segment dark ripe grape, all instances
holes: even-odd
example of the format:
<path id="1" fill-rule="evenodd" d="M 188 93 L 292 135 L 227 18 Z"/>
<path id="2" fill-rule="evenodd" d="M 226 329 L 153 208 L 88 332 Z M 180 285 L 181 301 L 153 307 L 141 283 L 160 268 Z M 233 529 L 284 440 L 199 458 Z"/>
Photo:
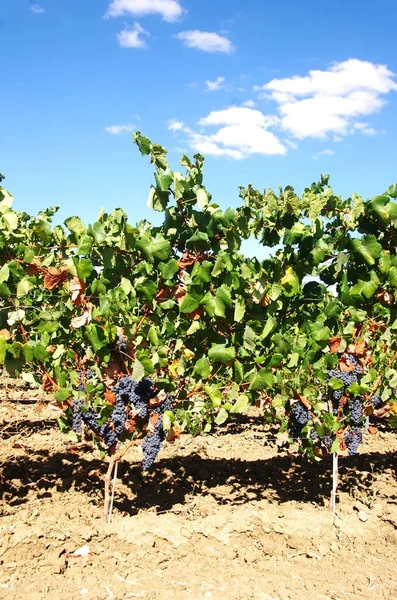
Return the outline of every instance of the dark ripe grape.
<path id="1" fill-rule="evenodd" d="M 324 445 L 327 450 L 329 450 L 331 447 L 334 441 L 332 436 L 331 435 L 321 436 L 320 439 L 321 443 Z"/>
<path id="2" fill-rule="evenodd" d="M 362 441 L 362 433 L 360 427 L 352 427 L 351 429 L 345 432 L 344 436 L 344 440 L 348 449 L 349 455 L 354 455 L 358 453 L 358 448 Z"/>
<path id="3" fill-rule="evenodd" d="M 72 421 L 72 428 L 75 433 L 80 434 L 82 431 L 83 418 L 81 408 L 81 402 L 77 400 L 73 400 L 72 403 L 73 414 Z"/>
<path id="4" fill-rule="evenodd" d="M 304 405 L 300 402 L 295 402 L 291 407 L 290 414 L 293 425 L 295 425 L 297 429 L 302 429 L 303 426 L 306 425 L 310 418 L 310 416 L 307 410 Z"/>
<path id="5" fill-rule="evenodd" d="M 103 425 L 100 429 L 99 435 L 103 438 L 105 445 L 109 448 L 110 448 L 115 444 L 116 444 L 118 438 L 117 435 L 116 431 L 113 429 L 108 425 Z"/>
<path id="6" fill-rule="evenodd" d="M 357 382 L 357 375 L 353 372 L 349 372 L 337 370 L 328 370 L 327 373 L 326 379 L 327 381 L 332 378 L 334 378 L 338 379 L 342 381 L 344 385 L 344 387 L 349 387 L 352 383 Z"/>
<path id="7" fill-rule="evenodd" d="M 94 377 L 94 372 L 92 370 L 88 369 L 86 373 L 86 379 L 88 380 Z"/>
<path id="8" fill-rule="evenodd" d="M 350 408 L 350 417 L 351 423 L 357 426 L 359 425 L 362 415 L 362 407 L 363 397 L 361 396 L 358 396 L 354 397 L 349 400 Z"/>
<path id="9" fill-rule="evenodd" d="M 85 424 L 97 435 L 101 435 L 101 428 L 98 423 L 98 415 L 91 407 L 89 408 L 88 409 L 86 413 L 82 412 L 82 417 Z"/>
<path id="10" fill-rule="evenodd" d="M 371 398 L 370 403 L 372 403 L 375 409 L 378 409 L 383 403 L 381 399 L 378 395 L 375 395 Z"/>
<path id="11" fill-rule="evenodd" d="M 317 440 L 319 436 L 318 435 L 315 429 L 313 428 L 310 433 L 310 437 L 309 435 L 311 441 L 313 441 Z"/>
<path id="12" fill-rule="evenodd" d="M 160 417 L 157 422 L 154 429 L 153 433 L 148 433 L 144 439 L 142 445 L 142 449 L 144 457 L 142 464 L 142 470 L 147 471 L 150 469 L 158 455 L 161 448 L 163 442 L 166 436 L 166 432 L 164 430 L 162 421 L 162 417 Z"/>
<path id="13" fill-rule="evenodd" d="M 141 398 L 148 400 L 155 396 L 155 389 L 153 381 L 149 378 L 145 377 L 138 383 L 137 390 L 137 394 L 141 396 Z"/>
<path id="14" fill-rule="evenodd" d="M 116 431 L 117 436 L 121 436 L 124 431 L 125 424 L 126 420 L 126 414 L 124 402 L 121 404 L 116 404 L 116 408 L 113 411 L 111 416 L 114 427 L 115 433 Z"/>

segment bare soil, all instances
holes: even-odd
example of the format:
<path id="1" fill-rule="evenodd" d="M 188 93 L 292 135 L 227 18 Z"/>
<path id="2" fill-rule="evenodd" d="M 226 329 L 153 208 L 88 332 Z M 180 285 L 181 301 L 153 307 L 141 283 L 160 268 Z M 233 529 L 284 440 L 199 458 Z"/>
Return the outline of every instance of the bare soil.
<path id="1" fill-rule="evenodd" d="M 52 405 L 0 400 L 0 597 L 8 600 L 27 599 L 95 600 L 136 598 L 151 599 L 306 600 L 397 599 L 397 435 L 383 426 L 376 435 L 367 435 L 358 457 L 340 457 L 340 481 L 336 520 L 328 510 L 331 487 L 331 459 L 311 464 L 297 454 L 297 449 L 279 449 L 274 441 L 276 431 L 258 414 L 238 418 L 214 435 L 193 438 L 187 435 L 163 449 L 152 474 L 143 476 L 140 470 L 141 450 L 135 446 L 127 453 L 119 468 L 112 525 L 102 523 L 103 475 L 107 467 L 90 442 L 74 443 L 58 430 Z"/>

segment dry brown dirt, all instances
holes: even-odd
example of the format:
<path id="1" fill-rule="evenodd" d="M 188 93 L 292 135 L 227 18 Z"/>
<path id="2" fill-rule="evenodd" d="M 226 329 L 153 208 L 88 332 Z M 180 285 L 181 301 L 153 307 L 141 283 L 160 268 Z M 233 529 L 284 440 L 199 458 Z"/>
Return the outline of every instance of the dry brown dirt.
<path id="1" fill-rule="evenodd" d="M 257 414 L 237 419 L 213 435 L 198 437 L 182 436 L 180 441 L 163 449 L 152 475 L 141 475 L 139 446 L 130 449 L 119 469 L 112 525 L 102 524 L 103 474 L 107 467 L 89 442 L 74 443 L 57 429 L 54 410 L 48 403 L 38 412 L 37 405 L 0 400 L 0 597 L 9 600 L 29 599 L 94 600 L 138 598 L 149 599 L 308 600 L 397 599 L 397 434 L 382 427 L 376 435 L 367 436 L 358 457 L 341 457 L 339 495 L 335 522 L 327 507 L 331 488 L 331 460 L 310 464 L 299 456 L 295 448 L 279 449 L 274 441 L 275 431 Z"/>

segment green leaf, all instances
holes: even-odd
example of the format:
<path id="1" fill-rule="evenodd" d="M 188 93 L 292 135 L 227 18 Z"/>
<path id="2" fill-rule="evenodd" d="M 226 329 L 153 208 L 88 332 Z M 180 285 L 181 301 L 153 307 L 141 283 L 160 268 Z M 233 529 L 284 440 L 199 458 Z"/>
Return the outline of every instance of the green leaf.
<path id="1" fill-rule="evenodd" d="M 37 344 L 34 348 L 34 356 L 37 360 L 45 362 L 48 358 L 49 354 L 46 349 L 41 343 L 37 343 Z"/>
<path id="2" fill-rule="evenodd" d="M 92 245 L 93 239 L 92 237 L 88 235 L 84 235 L 80 240 L 79 247 L 77 248 L 76 255 L 86 255 L 90 253 Z"/>
<path id="3" fill-rule="evenodd" d="M 0 296 L 4 298 L 5 297 L 7 297 L 11 295 L 10 288 L 4 283 L 0 283 Z"/>
<path id="4" fill-rule="evenodd" d="M 82 220 L 78 217 L 76 216 L 72 216 L 65 220 L 64 223 L 68 229 L 70 231 L 80 237 L 86 233 L 86 227 Z"/>
<path id="5" fill-rule="evenodd" d="M 375 263 L 375 259 L 380 257 L 382 249 L 382 247 L 379 243 L 374 235 L 367 235 L 361 239 L 355 238 L 351 240 L 351 245 L 353 250 L 355 254 L 361 256 L 364 260 L 369 266 L 373 266 Z"/>
<path id="6" fill-rule="evenodd" d="M 206 379 L 210 376 L 211 370 L 210 363 L 207 357 L 201 357 L 203 358 L 198 359 L 194 367 L 193 373 L 198 375 L 202 379 Z"/>
<path id="7" fill-rule="evenodd" d="M 242 297 L 238 297 L 235 302 L 234 319 L 235 322 L 241 322 L 244 316 L 246 309 L 245 301 Z"/>
<path id="8" fill-rule="evenodd" d="M 216 293 L 216 297 L 222 300 L 222 301 L 227 308 L 232 308 L 233 303 L 232 300 L 230 291 L 226 286 L 222 285 L 217 289 Z"/>
<path id="9" fill-rule="evenodd" d="M 95 353 L 96 353 L 100 350 L 107 345 L 107 341 L 104 337 L 103 330 L 99 327 L 91 323 L 85 327 L 85 332 L 90 343 Z"/>
<path id="10" fill-rule="evenodd" d="M 137 358 L 134 362 L 134 364 L 133 371 L 131 376 L 134 381 L 139 381 L 145 376 L 145 372 L 144 365 Z"/>
<path id="11" fill-rule="evenodd" d="M 260 337 L 261 341 L 262 340 L 266 339 L 277 325 L 276 319 L 272 316 L 270 314 L 267 320 L 263 331 Z"/>
<path id="12" fill-rule="evenodd" d="M 300 291 L 300 284 L 299 279 L 292 267 L 288 267 L 285 272 L 284 276 L 281 278 L 280 282 L 283 287 L 283 291 L 285 296 L 289 297 L 298 294 Z"/>
<path id="13" fill-rule="evenodd" d="M 192 246 L 200 250 L 203 250 L 210 247 L 210 243 L 209 239 L 208 234 L 197 229 L 186 241 L 186 246 Z"/>
<path id="14" fill-rule="evenodd" d="M 340 449 L 340 441 L 339 437 L 335 437 L 334 441 L 333 442 L 329 451 L 331 453 L 338 453 Z"/>
<path id="15" fill-rule="evenodd" d="M 9 276 L 9 270 L 8 265 L 9 264 L 5 263 L 0 270 L 0 283 L 2 283 L 8 280 Z"/>
<path id="16" fill-rule="evenodd" d="M 264 369 L 261 369 L 257 374 L 252 381 L 249 387 L 250 391 L 256 391 L 261 390 L 264 388 L 272 388 L 274 381 L 274 377 L 272 372 Z"/>
<path id="17" fill-rule="evenodd" d="M 167 169 L 167 170 L 161 173 L 155 173 L 154 177 L 155 177 L 157 187 L 158 187 L 161 192 L 168 192 L 170 187 L 174 180 L 174 174 L 169 170 L 171 169 Z"/>
<path id="18" fill-rule="evenodd" d="M 330 301 L 327 305 L 324 310 L 325 315 L 330 318 L 338 318 L 341 312 L 341 307 L 339 302 L 335 301 Z"/>
<path id="19" fill-rule="evenodd" d="M 224 423 L 225 423 L 228 418 L 228 412 L 222 407 L 217 415 L 214 420 L 217 425 L 221 425 Z"/>
<path id="20" fill-rule="evenodd" d="M 166 263 L 162 262 L 159 263 L 158 267 L 162 276 L 164 280 L 172 279 L 174 276 L 179 270 L 179 266 L 177 262 L 174 258 L 173 258 Z"/>
<path id="21" fill-rule="evenodd" d="M 256 345 L 256 336 L 257 338 L 255 331 L 248 325 L 247 324 L 244 331 L 243 340 L 243 344 L 246 349 L 251 352 L 254 352 Z"/>
<path id="22" fill-rule="evenodd" d="M 170 197 L 168 192 L 162 192 L 152 186 L 150 189 L 147 204 L 148 207 L 158 212 L 164 212 L 169 202 L 169 197 Z"/>
<path id="23" fill-rule="evenodd" d="M 236 352 L 234 347 L 228 347 L 222 344 L 216 344 L 209 349 L 208 356 L 211 361 L 220 362 L 226 364 L 233 360 L 235 358 Z"/>
<path id="24" fill-rule="evenodd" d="M 7 341 L 5 337 L 1 335 L 0 336 L 0 364 L 3 364 L 5 360 L 7 344 Z"/>
<path id="25" fill-rule="evenodd" d="M 247 411 L 249 404 L 249 398 L 245 394 L 241 394 L 243 395 L 240 395 L 230 411 L 231 413 L 235 414 L 239 414 L 244 413 Z"/>
<path id="26" fill-rule="evenodd" d="M 83 258 L 78 262 L 77 267 L 77 272 L 79 277 L 84 280 L 88 278 L 91 275 L 93 268 L 91 261 L 87 258 Z"/>
<path id="27" fill-rule="evenodd" d="M 200 208 L 203 209 L 208 205 L 209 201 L 208 193 L 207 193 L 205 189 L 201 188 L 199 188 L 197 192 L 197 203 Z"/>
<path id="28" fill-rule="evenodd" d="M 27 295 L 34 286 L 32 282 L 25 278 L 20 281 L 17 286 L 17 298 L 20 298 Z"/>
<path id="29" fill-rule="evenodd" d="M 201 298 L 202 297 L 197 294 L 192 292 L 185 295 L 181 303 L 180 308 L 180 312 L 183 313 L 191 313 L 197 309 L 200 304 Z"/>
<path id="30" fill-rule="evenodd" d="M 57 401 L 63 403 L 61 402 L 65 402 L 68 399 L 70 395 L 70 391 L 68 389 L 64 388 L 56 392 L 55 392 L 54 396 Z"/>
<path id="31" fill-rule="evenodd" d="M 397 288 L 397 267 L 394 267 L 394 266 L 390 268 L 388 279 L 390 283 L 393 287 Z"/>
<path id="32" fill-rule="evenodd" d="M 138 131 L 133 134 L 133 136 L 134 142 L 137 144 L 139 149 L 141 153 L 141 155 L 147 155 L 150 153 L 152 145 L 150 139 L 144 136 L 141 136 L 139 131 Z"/>

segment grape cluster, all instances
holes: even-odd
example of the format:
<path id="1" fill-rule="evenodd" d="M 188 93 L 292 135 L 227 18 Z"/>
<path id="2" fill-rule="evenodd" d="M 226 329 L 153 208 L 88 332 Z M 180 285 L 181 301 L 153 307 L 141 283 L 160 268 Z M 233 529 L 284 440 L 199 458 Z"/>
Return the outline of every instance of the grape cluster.
<path id="1" fill-rule="evenodd" d="M 362 415 L 362 404 L 364 400 L 362 396 L 358 395 L 358 396 L 351 398 L 349 402 L 350 406 L 350 420 L 353 425 L 359 426 Z"/>
<path id="2" fill-rule="evenodd" d="M 318 440 L 328 451 L 330 449 L 332 445 L 334 440 L 334 436 L 328 434 L 324 436 L 318 436 L 318 435 L 315 429 L 312 429 L 310 433 L 310 440 L 314 442 Z"/>
<path id="3" fill-rule="evenodd" d="M 356 455 L 358 452 L 358 448 L 362 441 L 362 432 L 360 427 L 354 426 L 344 433 L 344 440 L 348 449 L 349 455 Z"/>
<path id="4" fill-rule="evenodd" d="M 82 415 L 81 406 L 81 402 L 77 400 L 73 400 L 72 403 L 73 416 L 72 417 L 72 429 L 75 433 L 80 434 L 81 434 L 82 430 L 83 419 Z"/>
<path id="5" fill-rule="evenodd" d="M 156 423 L 153 433 L 148 433 L 145 438 L 142 444 L 142 449 L 144 457 L 142 465 L 142 470 L 147 471 L 150 469 L 156 458 L 161 448 L 162 444 L 168 432 L 164 429 L 163 420 L 163 415 L 165 411 L 173 411 L 173 403 L 170 394 L 167 394 L 165 400 L 158 406 L 152 408 L 152 411 L 160 415 Z"/>
<path id="6" fill-rule="evenodd" d="M 124 432 L 127 415 L 127 411 L 131 410 L 136 417 L 143 419 L 149 418 L 150 414 L 157 413 L 158 417 L 153 433 L 147 433 L 142 445 L 144 456 L 142 468 L 146 471 L 151 467 L 159 452 L 166 435 L 163 425 L 163 412 L 173 410 L 173 404 L 171 396 L 167 394 L 163 402 L 154 407 L 150 406 L 150 401 L 156 394 L 154 383 L 150 378 L 146 377 L 137 383 L 130 376 L 120 377 L 112 390 L 115 395 L 115 406 L 109 422 L 102 425 L 98 423 L 99 414 L 91 407 L 84 412 L 80 401 L 73 400 L 73 430 L 77 433 L 81 433 L 83 421 L 97 436 L 102 438 L 108 449 L 113 447 Z M 88 370 L 85 377 L 89 378 Z"/>
<path id="7" fill-rule="evenodd" d="M 143 441 L 142 446 L 143 455 L 142 470 L 147 471 L 150 469 L 158 455 L 161 448 L 163 442 L 166 436 L 166 432 L 163 427 L 163 420 L 161 416 L 158 420 L 152 433 L 148 433 Z"/>
<path id="8" fill-rule="evenodd" d="M 291 406 L 290 413 L 290 417 L 292 426 L 291 429 L 291 437 L 298 437 L 301 433 L 302 428 L 306 425 L 310 418 L 309 412 L 304 405 L 300 402 L 296 402 Z"/>
<path id="9" fill-rule="evenodd" d="M 383 403 L 381 399 L 378 395 L 375 395 L 371 398 L 370 403 L 372 403 L 375 409 L 379 409 L 382 404 Z"/>
<path id="10" fill-rule="evenodd" d="M 337 369 L 328 370 L 327 373 L 326 379 L 328 382 L 331 378 L 335 378 L 341 380 L 343 384 L 343 387 L 332 391 L 331 398 L 333 406 L 333 413 L 336 417 L 341 407 L 341 400 L 344 393 L 344 390 L 357 381 L 357 374 L 362 371 L 356 359 L 350 355 L 345 356 L 354 366 L 354 370 L 350 372 L 344 371 Z"/>
<path id="11" fill-rule="evenodd" d="M 77 370 L 76 373 L 78 375 L 80 382 L 78 387 L 78 391 L 86 391 L 86 381 L 92 379 L 94 376 L 94 372 L 89 369 L 85 372 L 81 370 Z"/>
<path id="12" fill-rule="evenodd" d="M 138 382 L 134 381 L 131 377 L 122 377 L 113 388 L 113 392 L 116 394 L 116 403 L 118 398 L 121 403 L 121 400 L 135 411 L 138 418 L 145 419 L 149 413 L 149 400 L 156 394 L 154 387 L 153 381 L 147 377 Z"/>

